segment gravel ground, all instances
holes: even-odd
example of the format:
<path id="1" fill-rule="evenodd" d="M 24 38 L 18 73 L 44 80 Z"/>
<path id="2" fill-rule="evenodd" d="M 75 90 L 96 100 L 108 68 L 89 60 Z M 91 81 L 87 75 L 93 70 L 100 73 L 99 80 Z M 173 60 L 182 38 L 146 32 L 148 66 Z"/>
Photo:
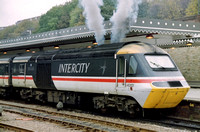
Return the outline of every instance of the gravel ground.
<path id="1" fill-rule="evenodd" d="M 0 122 L 11 125 L 24 128 L 30 130 L 37 132 L 79 132 L 81 131 L 74 130 L 70 128 L 67 128 L 63 126 L 57 125 L 56 124 L 42 121 L 35 120 L 32 118 L 30 118 L 15 114 L 6 112 L 3 112 L 3 114 L 0 118 Z M 0 130 L 0 132 L 4 132 L 2 131 Z"/>
<path id="2" fill-rule="evenodd" d="M 23 116 L 9 113 L 5 112 L 4 111 L 2 117 L 0 117 L 0 122 L 6 123 L 11 125 L 15 125 L 21 127 L 38 132 L 75 132 L 78 130 L 75 130 L 68 128 L 52 123 L 35 120 L 33 119 L 27 120 L 25 120 L 29 118 Z M 59 111 L 63 113 L 68 113 L 76 115 L 84 116 L 94 118 L 111 121 L 114 122 L 126 124 L 131 125 L 136 127 L 140 127 L 161 132 L 181 132 L 179 131 L 187 132 L 186 130 L 174 129 L 169 127 L 165 127 L 150 123 L 141 123 L 134 121 L 129 121 L 122 119 L 114 119 L 109 117 L 105 117 L 94 115 L 83 113 L 73 112 L 62 110 L 64 111 Z M 55 110 L 57 109 L 46 106 L 43 106 L 28 104 L 25 105 L 27 106 L 40 109 L 45 109 L 51 111 L 57 111 Z M 7 101 L 4 101 L 0 100 L 0 103 L 7 103 Z M 24 105 L 24 104 L 17 104 L 19 105 L 25 106 Z M 17 103 L 9 103 L 11 104 L 15 104 Z"/>

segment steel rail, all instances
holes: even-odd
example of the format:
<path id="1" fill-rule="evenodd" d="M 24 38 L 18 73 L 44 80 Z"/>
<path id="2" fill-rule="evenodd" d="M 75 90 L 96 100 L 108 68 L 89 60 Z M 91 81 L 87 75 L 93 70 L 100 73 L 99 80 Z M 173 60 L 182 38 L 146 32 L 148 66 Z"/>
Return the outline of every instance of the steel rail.
<path id="1" fill-rule="evenodd" d="M 11 125 L 3 123 L 0 122 L 0 128 L 1 128 L 13 131 L 18 132 L 34 132 L 34 131 L 23 128 Z"/>
<path id="2" fill-rule="evenodd" d="M 62 117 L 69 118 L 85 122 L 85 121 L 88 122 L 95 124 L 99 124 L 103 126 L 104 125 L 115 128 L 116 129 L 125 131 L 146 132 L 154 132 L 151 130 L 146 129 L 142 128 L 136 127 L 130 125 L 124 124 L 108 121 L 103 120 L 99 119 L 95 119 L 93 118 L 80 116 L 74 115 L 63 113 L 58 112 L 50 111 L 34 108 L 27 107 L 15 105 L 8 104 L 2 103 L 0 103 L 0 105 L 6 105 L 12 107 L 22 108 L 25 109 L 29 109 L 40 112 L 46 113 L 51 115 L 58 116 Z M 5 111 L 10 112 L 16 112 L 16 114 L 20 114 L 22 115 L 40 119 L 40 120 L 44 120 L 66 125 L 73 126 L 73 125 L 78 126 L 78 127 L 81 131 L 83 128 L 89 130 L 102 131 L 102 129 L 99 130 L 94 128 L 87 128 L 87 126 L 80 126 L 76 124 L 64 122 L 52 119 L 51 117 L 50 119 L 47 117 L 38 117 L 34 115 L 31 115 L 29 116 L 29 114 L 23 113 L 16 111 L 5 109 Z"/>

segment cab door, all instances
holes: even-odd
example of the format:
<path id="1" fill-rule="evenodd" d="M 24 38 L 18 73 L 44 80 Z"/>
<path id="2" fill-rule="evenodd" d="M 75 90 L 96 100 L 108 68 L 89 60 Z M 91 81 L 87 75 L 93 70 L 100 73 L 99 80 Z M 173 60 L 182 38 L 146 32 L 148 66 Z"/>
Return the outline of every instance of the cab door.
<path id="1" fill-rule="evenodd" d="M 26 85 L 26 63 L 16 63 L 14 64 L 13 65 L 13 72 L 12 79 L 12 83 L 14 87 L 25 87 Z"/>
<path id="2" fill-rule="evenodd" d="M 119 94 L 120 91 L 125 91 L 126 84 L 126 80 L 127 64 L 127 59 L 123 56 L 118 56 L 116 60 L 116 90 Z"/>
<path id="3" fill-rule="evenodd" d="M 3 80 L 3 84 L 4 86 L 8 86 L 9 84 L 9 65 L 7 63 L 4 68 Z"/>
<path id="4" fill-rule="evenodd" d="M 19 81 L 19 85 L 22 87 L 26 87 L 26 63 L 22 63 L 24 64 L 19 64 L 19 72 L 20 76 Z"/>
<path id="5" fill-rule="evenodd" d="M 4 64 L 0 64 L 0 86 L 4 86 L 2 87 L 6 86 L 4 85 L 4 81 L 5 71 Z"/>

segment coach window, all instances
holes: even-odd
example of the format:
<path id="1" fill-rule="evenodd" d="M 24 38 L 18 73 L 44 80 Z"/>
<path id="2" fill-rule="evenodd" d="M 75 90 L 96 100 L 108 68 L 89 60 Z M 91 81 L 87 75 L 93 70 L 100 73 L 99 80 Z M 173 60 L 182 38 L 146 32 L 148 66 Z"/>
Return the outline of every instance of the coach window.
<path id="1" fill-rule="evenodd" d="M 134 73 L 135 75 L 137 70 L 138 64 L 134 56 L 132 56 L 130 57 L 129 66 L 129 70 L 128 74 L 133 75 Z"/>
<path id="2" fill-rule="evenodd" d="M 19 71 L 20 73 L 24 73 L 24 64 L 20 64 L 19 67 Z"/>
<path id="3" fill-rule="evenodd" d="M 17 71 L 17 65 L 15 64 L 13 64 L 13 73 L 16 73 Z"/>
<path id="4" fill-rule="evenodd" d="M 118 68 L 118 74 L 120 75 L 124 75 L 124 71 L 125 61 L 124 57 L 119 57 L 118 62 L 118 66 L 119 70 Z"/>
<path id="5" fill-rule="evenodd" d="M 5 67 L 5 74 L 8 74 L 9 72 L 9 66 L 7 64 Z"/>
<path id="6" fill-rule="evenodd" d="M 3 75 L 4 73 L 4 65 L 0 65 L 0 74 Z"/>

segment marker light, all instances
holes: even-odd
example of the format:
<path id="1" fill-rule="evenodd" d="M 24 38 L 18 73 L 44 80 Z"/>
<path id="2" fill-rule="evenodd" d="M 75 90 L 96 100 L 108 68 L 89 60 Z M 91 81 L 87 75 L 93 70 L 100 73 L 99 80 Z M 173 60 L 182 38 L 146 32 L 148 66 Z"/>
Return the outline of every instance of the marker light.
<path id="1" fill-rule="evenodd" d="M 145 36 L 147 37 L 145 38 L 149 39 L 153 39 L 155 37 L 151 34 L 149 34 Z"/>

